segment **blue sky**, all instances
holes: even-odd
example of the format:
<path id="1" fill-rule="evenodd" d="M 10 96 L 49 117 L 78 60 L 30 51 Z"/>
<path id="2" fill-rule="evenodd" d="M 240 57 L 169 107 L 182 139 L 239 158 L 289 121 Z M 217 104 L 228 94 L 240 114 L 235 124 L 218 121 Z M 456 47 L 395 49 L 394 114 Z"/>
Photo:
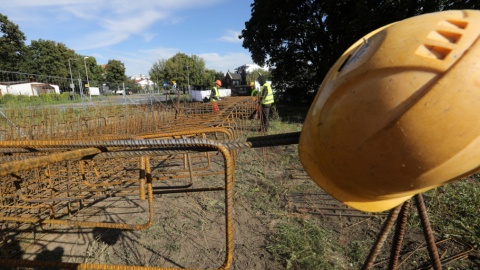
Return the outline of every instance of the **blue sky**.
<path id="1" fill-rule="evenodd" d="M 246 23 L 250 18 L 252 0 L 33 0 L 7 0 L 0 5 L 0 13 L 7 16 L 9 20 L 18 25 L 27 38 L 27 45 L 32 40 L 44 39 L 62 43 L 79 54 L 95 57 L 98 64 L 105 64 L 111 59 L 119 60 L 125 64 L 127 76 L 134 75 L 147 74 L 154 62 L 163 59 L 167 59 L 179 52 L 189 55 L 198 55 L 205 60 L 207 68 L 225 72 L 245 64 L 253 63 L 249 52 L 242 47 L 242 41 L 237 38 Z"/>

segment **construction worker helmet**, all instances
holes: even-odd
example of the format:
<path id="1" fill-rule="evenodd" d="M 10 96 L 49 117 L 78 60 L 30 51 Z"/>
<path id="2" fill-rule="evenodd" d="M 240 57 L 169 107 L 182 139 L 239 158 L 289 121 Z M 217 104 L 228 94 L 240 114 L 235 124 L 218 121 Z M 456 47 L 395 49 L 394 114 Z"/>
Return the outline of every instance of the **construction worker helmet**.
<path id="1" fill-rule="evenodd" d="M 471 174 L 480 169 L 480 127 L 479 123 L 480 90 L 480 11 L 465 10 L 461 11 L 446 11 L 416 16 L 381 28 L 369 34 L 354 44 L 338 59 L 324 79 L 306 117 L 299 143 L 299 152 L 302 164 L 313 180 L 324 190 L 343 203 L 359 210 L 373 212 L 388 210 L 400 204 L 417 194 Z"/>
<path id="2" fill-rule="evenodd" d="M 254 82 L 250 82 L 250 87 L 254 87 L 255 85 L 255 83 Z"/>
<path id="3" fill-rule="evenodd" d="M 262 75 L 260 75 L 257 79 L 257 80 L 262 87 L 266 82 L 266 80 L 264 76 Z"/>
<path id="4" fill-rule="evenodd" d="M 222 86 L 222 82 L 220 80 L 216 80 L 215 83 L 216 85 L 221 86 Z"/>

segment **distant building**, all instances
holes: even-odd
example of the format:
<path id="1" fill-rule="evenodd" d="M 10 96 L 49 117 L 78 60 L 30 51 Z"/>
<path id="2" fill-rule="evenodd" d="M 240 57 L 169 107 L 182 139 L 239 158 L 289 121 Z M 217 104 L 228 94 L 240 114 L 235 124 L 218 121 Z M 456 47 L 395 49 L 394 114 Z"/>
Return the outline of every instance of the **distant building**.
<path id="1" fill-rule="evenodd" d="M 40 94 L 53 93 L 60 94 L 60 90 L 58 85 L 56 85 L 45 83 L 35 82 L 23 83 L 25 82 L 19 83 L 14 83 L 8 82 L 10 83 L 0 83 L 0 96 L 8 94 L 17 95 L 36 96 Z"/>
<path id="2" fill-rule="evenodd" d="M 141 74 L 139 75 L 133 75 L 127 78 L 130 80 L 139 80 L 146 79 L 150 79 L 150 77 L 146 75 Z"/>
<path id="3" fill-rule="evenodd" d="M 139 86 L 143 89 L 148 89 L 146 88 L 154 89 L 152 88 L 156 87 L 156 83 L 151 80 L 149 76 L 144 75 L 140 74 L 142 75 L 134 75 L 129 77 L 129 81 L 130 80 L 134 81 L 135 85 Z"/>
<path id="4" fill-rule="evenodd" d="M 241 85 L 241 75 L 237 73 L 232 73 L 234 72 L 227 71 L 226 75 L 224 79 L 225 85 L 226 88 L 238 85 Z"/>
<path id="5" fill-rule="evenodd" d="M 156 88 L 156 83 L 155 83 L 151 80 L 147 78 L 148 79 L 143 79 L 137 80 L 136 79 L 135 84 L 139 86 L 143 89 L 148 89 L 146 88 L 153 89 L 155 86 Z"/>
<path id="6" fill-rule="evenodd" d="M 248 84 L 247 79 L 247 75 L 253 73 L 254 70 L 261 69 L 266 70 L 266 68 L 263 68 L 258 65 L 254 64 L 246 64 L 235 68 L 234 72 L 228 71 L 227 72 L 224 79 L 225 85 L 227 87 L 237 86 L 239 85 L 244 86 Z"/>

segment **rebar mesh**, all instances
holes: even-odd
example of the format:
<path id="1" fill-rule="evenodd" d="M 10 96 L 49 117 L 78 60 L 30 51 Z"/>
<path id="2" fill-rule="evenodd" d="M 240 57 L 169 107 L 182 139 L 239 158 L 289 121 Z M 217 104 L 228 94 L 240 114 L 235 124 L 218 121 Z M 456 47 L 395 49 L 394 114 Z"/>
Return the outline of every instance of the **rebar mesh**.
<path id="1" fill-rule="evenodd" d="M 228 147 L 228 142 L 244 139 L 249 116 L 255 111 L 255 101 L 249 97 L 231 97 L 218 102 L 219 111 L 213 111 L 211 103 L 190 103 L 134 105 L 123 105 L 67 107 L 62 106 L 45 108 L 3 109 L 0 124 L 0 218 L 4 231 L 32 224 L 46 224 L 50 226 L 69 226 L 95 228 L 111 228 L 129 230 L 141 230 L 149 227 L 153 220 L 153 194 L 180 192 L 198 192 L 223 189 L 225 193 L 226 258 L 219 269 L 229 269 L 233 258 L 232 193 L 233 174 L 238 147 Z M 146 222 L 94 222 L 80 219 L 75 213 L 96 200 L 104 198 L 134 196 L 148 201 L 149 208 L 145 215 Z M 8 266 L 47 267 L 62 267 L 80 269 L 154 269 L 138 267 L 105 265 L 71 264 L 56 262 L 39 262 L 28 260 L 11 260 L 8 256 L 0 259 L 0 264 Z M 213 186 L 195 185 L 203 176 L 215 176 L 224 180 L 215 182 Z M 221 166 L 212 166 L 213 162 Z"/>

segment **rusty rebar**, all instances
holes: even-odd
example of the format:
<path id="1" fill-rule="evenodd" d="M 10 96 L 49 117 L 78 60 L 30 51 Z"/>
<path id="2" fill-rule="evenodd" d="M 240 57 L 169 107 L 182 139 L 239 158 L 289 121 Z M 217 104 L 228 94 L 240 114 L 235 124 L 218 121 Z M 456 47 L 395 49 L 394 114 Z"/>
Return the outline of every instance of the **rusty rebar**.
<path id="1" fill-rule="evenodd" d="M 362 267 L 363 270 L 371 269 L 390 231 L 393 226 L 402 207 L 401 204 L 390 211 L 388 216 L 382 227 L 381 231 L 380 231 L 374 244 L 371 249 L 369 254 Z"/>
<path id="2" fill-rule="evenodd" d="M 403 244 L 403 240 L 405 232 L 405 228 L 407 220 L 410 205 L 410 201 L 403 202 L 403 204 L 397 220 L 397 224 L 394 237 L 392 243 L 392 247 L 391 254 L 389 262 L 389 266 L 388 269 L 393 270 L 397 269 L 398 265 L 398 262 L 401 250 Z"/>
<path id="3" fill-rule="evenodd" d="M 419 214 L 426 242 L 427 242 L 427 249 L 432 263 L 432 267 L 436 270 L 441 270 L 442 268 L 441 263 L 431 228 L 427 212 L 423 198 L 422 194 L 418 194 L 414 196 L 417 207 Z"/>
<path id="4" fill-rule="evenodd" d="M 225 193 L 225 238 L 226 252 L 225 259 L 222 265 L 218 269 L 229 269 L 233 260 L 233 188 L 234 160 L 231 155 L 230 150 L 219 142 L 208 140 L 195 140 L 167 140 L 157 144 L 162 146 L 176 148 L 193 150 L 197 148 L 201 150 L 208 148 L 212 151 L 217 151 L 221 153 L 223 157 L 225 166 L 224 178 L 225 183 L 223 189 Z M 150 225 L 153 219 L 152 178 L 150 163 L 148 158 L 143 158 L 140 167 L 144 167 L 145 175 L 147 185 L 149 204 L 149 213 L 150 219 L 146 225 L 133 225 L 113 223 L 84 222 L 80 221 L 62 220 L 48 220 L 31 217 L 0 217 L 0 220 L 9 221 L 20 222 L 39 223 L 57 225 L 63 225 L 89 227 L 88 226 L 109 228 L 128 229 L 142 229 Z M 122 266 L 98 265 L 93 264 L 89 265 L 82 264 L 74 265 L 70 264 L 49 262 L 45 264 L 28 261 L 20 261 L 4 259 L 0 259 L 0 263 L 4 265 L 16 266 L 55 267 L 76 267 L 76 269 L 151 269 L 149 268 Z M 134 141 L 127 144 L 130 145 L 135 145 Z M 63 156 L 62 161 L 69 160 Z M 218 187 L 214 187 L 210 190 L 218 189 Z M 154 269 L 163 269 L 161 268 L 151 268 Z M 142 174 L 139 178 L 143 178 Z M 43 166 L 43 163 L 38 166 Z M 203 191 L 199 188 L 198 191 Z M 75 156 L 75 159 L 79 157 Z"/>
<path id="5" fill-rule="evenodd" d="M 78 160 L 87 156 L 97 154 L 101 152 L 101 150 L 97 148 L 84 148 L 86 149 L 81 149 L 59 153 L 53 155 L 31 158 L 26 160 L 7 162 L 0 164 L 0 176 L 3 176 L 18 172 L 19 171 L 23 171 L 39 167 L 45 166 L 49 164 L 65 161 Z"/>

